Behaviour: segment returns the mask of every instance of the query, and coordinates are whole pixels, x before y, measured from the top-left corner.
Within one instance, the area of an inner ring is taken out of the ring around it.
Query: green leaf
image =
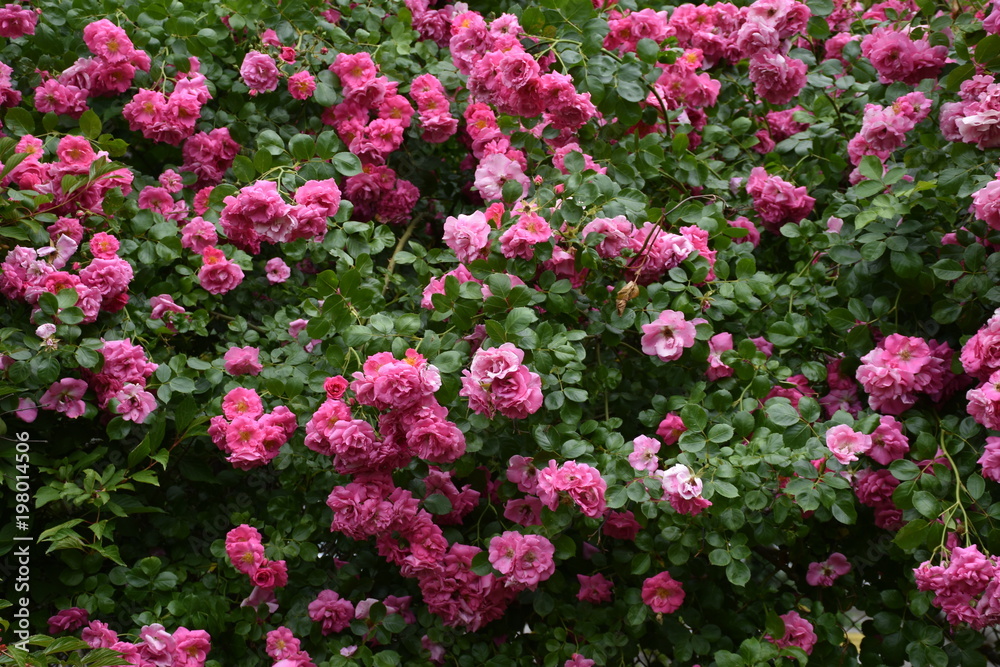
[[[237,155],[234,159],[232,168],[235,178],[240,182],[248,183],[254,179],[256,175],[256,171],[251,159],[243,155]]]
[[[331,161],[336,170],[343,176],[353,176],[362,173],[362,166],[359,158],[354,154],[347,152],[341,152],[334,155]]]
[[[73,306],[73,307],[65,308],[59,312],[58,317],[60,322],[67,325],[72,325],[79,324],[83,320],[85,315],[81,308]]]
[[[34,133],[35,127],[34,120],[30,112],[20,106],[16,106],[9,109],[6,114],[4,121],[4,127],[15,134],[21,136]]]
[[[316,139],[316,152],[319,157],[324,160],[328,160],[334,157],[342,147],[341,143],[335,132],[330,129],[320,133]]]
[[[708,433],[708,438],[711,442],[718,443],[725,443],[730,441],[734,435],[734,431],[733,427],[727,424],[717,424],[712,426]]]
[[[358,347],[372,338],[372,333],[368,326],[360,325],[352,325],[344,332],[343,336],[345,344],[349,347]]]
[[[766,408],[766,413],[769,420],[776,425],[788,427],[799,422],[801,418],[798,412],[789,403],[778,400],[771,400]]]
[[[289,150],[295,158],[301,161],[306,161],[310,159],[314,156],[316,146],[315,141],[311,136],[304,134],[297,134],[289,140]]]
[[[273,157],[267,149],[261,148],[254,154],[253,163],[256,172],[263,174],[269,170],[273,162]]]
[[[432,363],[441,373],[446,374],[455,373],[461,369],[465,358],[463,353],[456,351],[448,351],[442,353],[435,357]]]
[[[880,182],[884,174],[883,165],[882,161],[876,156],[871,155],[867,155],[863,157],[858,169],[861,175],[871,180]]]
[[[985,480],[978,474],[972,473],[965,482],[966,488],[972,500],[977,500],[982,496],[985,491]]]
[[[449,514],[452,510],[452,503],[445,495],[436,493],[429,496],[423,500],[423,505],[426,510],[432,514],[439,515]]]
[[[87,109],[81,116],[79,120],[79,126],[85,137],[91,140],[97,140],[100,136],[102,127],[102,123],[98,115],[93,110]]]
[[[511,310],[504,322],[504,328],[508,334],[516,334],[527,328],[538,319],[537,315],[533,309],[526,307],[519,307]]]
[[[856,319],[852,313],[844,308],[835,308],[826,313],[825,318],[828,324],[837,331],[846,331],[857,325]]]
[[[692,404],[688,404],[681,409],[680,414],[683,423],[689,430],[696,431],[702,431],[707,424],[708,416],[706,411],[700,406]]]
[[[916,519],[903,526],[894,536],[893,541],[902,549],[908,551],[916,548],[924,543],[929,525],[927,521],[923,519]]]
[[[852,500],[839,500],[830,508],[835,519],[841,523],[848,525],[856,524],[857,514],[854,504]]]
[[[827,252],[828,256],[837,264],[846,265],[853,264],[861,260],[861,254],[852,247],[844,245],[838,245],[830,248]]]
[[[939,279],[949,281],[956,280],[965,274],[965,270],[959,262],[951,259],[942,259],[935,263],[931,268],[933,272]]]
[[[720,567],[724,567],[728,565],[732,562],[732,558],[730,554],[726,549],[716,548],[709,553],[709,560],[712,564]]]
[[[157,475],[153,470],[144,470],[135,473],[132,475],[132,479],[138,482],[159,486],[159,483]]]
[[[919,275],[924,266],[919,254],[908,250],[904,252],[891,251],[890,262],[892,269],[896,275],[902,278],[913,278]]]
[[[520,199],[524,193],[524,188],[521,183],[515,180],[507,180],[502,187],[502,199],[505,204],[512,205]]]
[[[915,492],[912,497],[912,501],[914,508],[924,516],[930,519],[937,519],[940,514],[940,503],[934,495],[927,491],[921,490]]]
[[[751,573],[749,567],[744,563],[740,561],[732,561],[726,568],[726,574],[727,578],[733,585],[742,587],[748,583],[751,577]]]
[[[329,107],[335,104],[337,99],[336,90],[330,85],[319,81],[313,94],[313,100],[318,104],[325,107]]]

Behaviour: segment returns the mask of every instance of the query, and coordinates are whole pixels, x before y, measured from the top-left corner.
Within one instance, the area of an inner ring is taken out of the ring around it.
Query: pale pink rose
[[[443,241],[454,251],[459,262],[465,264],[484,257],[489,247],[489,235],[491,228],[482,211],[477,211],[470,215],[460,215],[456,217],[448,217],[444,225]]]
[[[519,198],[526,195],[530,184],[529,180],[518,163],[501,154],[494,154],[486,157],[480,162],[475,174],[475,185],[484,201],[498,200],[502,198],[502,191],[504,184],[508,181],[515,181],[522,186],[522,192]]]
[[[235,376],[247,374],[250,375],[257,375],[263,368],[259,361],[259,348],[248,346],[240,348],[233,346],[228,350],[224,356],[225,366],[225,371],[231,375]]]
[[[851,569],[851,565],[843,554],[834,552],[825,562],[816,562],[810,563],[806,576],[806,580],[809,585],[816,586],[829,587],[833,585],[836,579],[848,573]]]
[[[656,456],[660,448],[660,442],[653,438],[647,436],[639,435],[633,441],[633,452],[629,454],[628,459],[633,468],[638,471],[643,471],[651,473],[657,469],[658,465],[658,457]]]
[[[246,55],[240,68],[240,74],[245,84],[251,89],[249,94],[254,95],[263,92],[270,92],[276,90],[278,81],[279,72],[276,64],[272,57],[253,50]]]
[[[662,361],[667,362],[679,359],[685,348],[693,347],[695,340],[695,322],[687,321],[683,313],[672,310],[665,310],[658,315],[657,319],[648,324],[642,325],[643,335],[641,339],[642,351],[646,354],[657,357]]]
[[[855,431],[848,425],[842,424],[830,428],[826,434],[826,443],[828,448],[839,462],[845,465],[858,459],[857,454],[867,453],[872,448],[872,440],[871,436]]]
[[[280,258],[272,258],[266,263],[265,268],[266,276],[270,284],[278,284],[287,281],[291,274],[291,268]]]
[[[150,319],[163,319],[166,314],[171,312],[176,313],[182,313],[186,312],[184,308],[174,302],[172,296],[166,294],[155,296],[150,298],[150,302],[151,310]]]
[[[83,415],[86,409],[86,405],[82,399],[87,390],[88,386],[84,380],[65,378],[52,384],[39,400],[39,406],[44,409],[64,413],[69,419],[74,419]]]

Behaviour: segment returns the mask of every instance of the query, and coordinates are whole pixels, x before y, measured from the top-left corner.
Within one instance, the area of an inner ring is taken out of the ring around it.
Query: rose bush
[[[1000,134],[1000,4],[762,0],[693,5],[579,0],[351,3],[346,0],[43,0],[0,7],[0,187],[0,410],[0,428],[33,442],[28,462],[0,440],[5,510],[0,555],[12,564],[17,516],[31,514],[30,640],[4,620],[0,664],[265,665],[757,665],[761,664],[986,665],[997,661],[1000,474],[1000,188],[995,165]],[[5,568],[6,598],[22,598]]]

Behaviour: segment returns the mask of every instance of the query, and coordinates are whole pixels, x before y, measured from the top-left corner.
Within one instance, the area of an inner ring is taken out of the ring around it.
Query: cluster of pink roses
[[[450,473],[431,467],[425,480],[425,497],[438,494],[450,500],[452,511],[433,517],[408,490],[395,487],[390,471],[407,465],[414,455],[436,463],[451,463],[465,452],[465,436],[447,417],[447,410],[438,404],[433,394],[440,386],[440,373],[413,349],[400,361],[390,353],[379,353],[369,358],[350,386],[358,402],[385,412],[379,418],[380,437],[367,421],[352,418],[350,407],[341,399],[346,382],[328,382],[328,399],[307,424],[306,447],[332,457],[339,472],[353,476],[351,482],[333,489],[326,503],[334,511],[331,529],[361,541],[375,536],[377,552],[399,568],[404,577],[416,578],[431,612],[440,615],[447,625],[464,625],[473,630],[502,615],[513,594],[491,575],[477,576],[471,569],[472,558],[481,550],[462,544],[449,545],[439,524],[457,523],[478,504],[479,494],[468,486],[458,490]]]
[[[777,143],[805,130],[809,127],[808,123],[795,120],[794,115],[798,112],[805,112],[802,108],[797,105],[793,108],[780,111],[772,111],[765,114],[763,119],[766,127],[757,131],[755,135],[760,142],[752,148],[758,153],[765,154],[774,150]]]
[[[437,4],[427,0],[405,0],[405,5],[412,13],[412,28],[418,32],[421,39],[433,41],[441,48],[448,47],[451,31],[451,25],[455,9],[453,4],[447,4],[435,9],[430,9],[430,4]]]
[[[178,145],[193,134],[201,114],[201,108],[211,97],[204,75],[199,72],[200,64],[197,58],[189,57],[189,71],[178,73],[171,93],[167,96],[158,90],[142,89],[124,106],[122,112],[132,131],[141,131],[144,137],[153,141]]]
[[[548,222],[534,210],[524,207],[519,204],[513,211],[512,223],[499,237],[501,254],[505,257],[510,258],[519,257],[530,261],[534,256],[534,246],[552,238],[552,230]]]
[[[412,182],[398,177],[395,171],[389,167],[365,164],[362,173],[347,178],[344,184],[344,195],[354,206],[352,218],[358,220],[374,220],[390,224],[404,224],[411,219],[413,209],[420,196],[419,190]]]
[[[156,406],[156,401],[152,394],[145,390],[147,380],[157,368],[157,364],[149,362],[142,347],[133,345],[127,340],[105,341],[99,352],[104,361],[101,371],[96,374],[86,369],[81,370],[84,379],[65,378],[54,382],[38,400],[38,407],[65,414],[67,418],[74,419],[86,413],[86,404],[83,399],[89,385],[97,394],[99,407],[104,410],[111,406],[114,412],[127,421],[143,423]],[[21,415],[25,421],[33,421],[35,404],[30,398],[23,398],[20,403]],[[55,327],[48,324],[54,333]]]
[[[542,405],[541,379],[539,375],[531,371],[523,364],[524,352],[511,343],[505,343],[495,348],[476,350],[469,369],[463,371],[461,395],[469,398],[469,407],[475,412],[492,417],[496,412],[513,419],[523,419],[537,411]]]
[[[797,187],[777,176],[769,175],[764,167],[754,167],[746,183],[746,190],[753,200],[754,209],[760,216],[767,230],[777,234],[780,227],[787,223],[797,224],[807,217],[813,210],[815,199],[807,194],[806,186]]]
[[[32,9],[24,8],[19,3],[6,3],[0,10],[0,37],[11,39],[16,39],[26,35],[34,35],[38,18],[41,13],[41,8]]]
[[[865,155],[875,155],[883,162],[896,150],[904,145],[907,133],[928,116],[932,105],[931,101],[920,92],[911,92],[897,99],[892,105],[884,107],[876,104],[866,104],[860,132],[848,143],[848,155],[853,165],[857,166]],[[853,174],[852,181],[860,180],[860,174]]]
[[[415,456],[437,463],[447,463],[455,460],[465,452],[465,435],[447,418],[447,410],[438,404],[433,394],[440,386],[440,373],[414,350],[408,350],[403,360],[398,360],[390,353],[379,353],[369,358],[351,385],[358,402],[388,411],[381,415],[379,421],[380,436],[367,421],[352,418],[351,409],[338,397],[329,397],[314,414],[306,428],[306,446],[322,454],[333,457],[335,467],[343,474],[368,473],[384,473],[405,465]]]
[[[858,384],[853,378],[841,372],[842,359],[837,358],[827,361],[827,384],[830,392],[818,399],[823,407],[828,417],[832,417],[839,410],[843,410],[857,417],[862,407],[858,393]]]
[[[316,667],[308,653],[301,649],[301,644],[299,639],[295,637],[290,629],[284,626],[279,627],[267,633],[265,650],[268,656],[276,661],[273,667]]]
[[[545,468],[536,468],[532,458],[515,455],[508,461],[507,479],[515,484],[527,497],[506,500],[504,517],[523,526],[542,525],[541,514],[543,506],[555,511],[564,498],[577,505],[586,516],[597,518],[605,514],[606,508],[605,494],[607,485],[596,468],[573,461],[566,461],[560,466],[552,459]]]
[[[182,149],[183,163],[180,168],[182,171],[191,172],[197,176],[195,187],[200,188],[194,199],[194,211],[201,216],[207,209],[207,199],[211,192],[211,187],[220,183],[224,176],[225,171],[231,167],[240,147],[231,137],[228,128],[217,128],[207,132],[200,132],[188,138],[184,143]]]
[[[150,667],[164,665],[175,667],[202,667],[211,648],[209,633],[203,630],[189,630],[183,626],[170,633],[160,624],[156,623],[143,626],[139,633],[139,641],[134,643],[121,640],[104,622],[94,620],[83,630],[81,636],[82,640],[93,649],[106,648],[121,653],[126,665],[138,667]]]
[[[42,73],[42,83],[35,90],[35,107],[40,113],[52,112],[79,118],[87,109],[87,97],[92,96],[112,96],[125,92],[131,85],[137,68],[148,72],[151,66],[150,56],[143,51],[135,49],[126,32],[105,18],[86,25],[83,32],[84,41],[95,57],[79,59],[56,78],[51,78],[47,72]]]
[[[339,53],[330,68],[339,78],[343,87],[344,101],[326,110],[323,117],[324,122],[333,126],[350,151],[359,156],[364,164],[383,165],[390,154],[401,146],[405,129],[409,127],[414,110],[408,100],[397,92],[397,83],[377,74],[378,68],[366,52],[353,54]],[[371,119],[372,113],[376,114],[377,118]]]
[[[430,143],[442,143],[455,134],[458,128],[458,121],[450,112],[450,103],[443,86],[437,78],[431,74],[422,74],[413,80],[410,90],[410,95],[417,104],[417,110],[420,116],[420,125],[422,130],[421,139]]]
[[[249,600],[256,603],[273,600],[274,596],[274,589],[286,586],[288,582],[287,564],[284,560],[273,561],[266,559],[261,533],[255,528],[244,523],[226,533],[225,551],[234,568],[249,577],[255,588]]]
[[[657,65],[662,71],[643,104],[656,110],[662,121],[651,126],[639,125],[636,130],[643,135],[653,131],[667,133],[665,113],[667,110],[682,109],[680,116],[670,124],[690,124],[695,129],[689,135],[689,147],[693,149],[702,143],[699,132],[708,122],[708,117],[703,108],[714,106],[721,90],[721,82],[711,78],[709,74],[697,72],[704,66],[703,53],[698,49],[689,49],[673,63],[661,63]]]
[[[915,86],[925,79],[938,77],[947,60],[949,47],[943,45],[932,46],[926,35],[916,40],[911,38],[912,27],[899,30],[889,26],[879,26],[863,38],[861,45],[862,55],[869,59],[878,73],[882,83],[901,82]]]
[[[481,211],[476,211],[470,215],[449,216],[446,220],[443,229],[443,239],[446,245],[455,252],[456,257],[462,265],[485,257],[488,253],[490,245],[489,236],[491,229],[485,213]]]
[[[949,371],[953,352],[947,344],[899,334],[890,334],[871,351],[861,358],[862,365],[857,369],[856,377],[869,395],[869,402],[873,410],[898,415],[913,406],[921,394],[926,394],[935,402],[940,401],[952,386],[954,375]]]
[[[660,479],[664,497],[677,512],[694,516],[713,504],[701,496],[703,489],[703,482],[685,465],[677,464],[665,470],[658,470],[659,461],[656,455],[659,451],[661,444],[659,440],[641,434],[633,440],[633,451],[628,457],[629,462],[636,471],[649,473]],[[668,415],[661,423],[657,432],[668,445],[676,442],[680,433],[685,430],[683,423],[676,415]]]
[[[490,564],[504,576],[502,580],[506,586],[515,590],[535,590],[540,582],[547,580],[555,571],[553,557],[556,549],[548,539],[540,535],[524,534],[514,531],[505,531],[503,534],[492,538],[488,549]]]
[[[757,0],[747,9],[746,20],[737,33],[736,45],[750,58],[749,78],[755,85],[755,92],[766,101],[778,105],[787,104],[797,96],[805,85],[807,67],[805,63],[788,55],[790,37],[804,31],[811,14],[807,6],[795,0]]]
[[[245,84],[250,88],[249,95],[255,96],[263,92],[270,92],[276,90],[281,73],[275,61],[271,56],[252,49],[244,58],[240,68],[240,74]],[[288,76],[287,87],[289,93],[294,99],[301,100],[309,99],[315,91],[317,85],[314,76],[307,70],[300,70]],[[283,46],[273,29],[266,29],[261,36],[264,45],[280,49],[279,56],[284,63],[295,64],[297,57],[294,47]]]
[[[0,61],[0,106],[5,107],[14,107],[21,103],[22,96],[20,92],[14,88],[12,78],[13,68]]]
[[[98,160],[109,160],[106,151],[95,152],[87,139],[81,136],[64,136],[59,142],[56,152],[57,161],[51,162],[41,162],[44,152],[42,141],[29,133],[20,138],[14,152],[27,155],[8,172],[0,182],[4,186],[12,184],[23,190],[31,190],[52,196],[52,202],[47,207],[47,211],[70,217],[58,220],[49,230],[54,241],[62,232],[74,239],[78,246],[82,241],[84,231],[80,221],[81,211],[103,213],[102,202],[109,191],[114,188],[120,188],[123,195],[128,195],[132,189],[133,175],[128,168],[116,169],[90,179],[90,173],[93,163]],[[87,177],[87,182],[68,192],[62,186],[64,176],[76,176]]]
[[[858,460],[857,454],[867,453],[872,448],[872,440],[871,436],[855,431],[849,425],[841,424],[828,429],[825,439],[827,447],[841,464],[846,464]]]
[[[140,190],[138,201],[139,208],[153,211],[159,213],[167,219],[176,221],[180,221],[188,215],[188,205],[184,199],[174,200],[174,195],[181,192],[184,188],[183,180],[180,174],[172,169],[165,169],[158,178],[159,185],[145,187]],[[207,209],[202,210],[199,201],[199,209],[203,214]]]
[[[124,420],[141,424],[156,407],[155,397],[145,390],[147,380],[159,366],[149,361],[143,348],[133,344],[128,340],[105,341],[99,352],[103,358],[101,370],[97,375],[84,369],[83,374],[97,394],[99,407],[105,410],[112,401],[116,402],[115,410]]]
[[[336,215],[341,203],[341,192],[334,179],[308,181],[299,187],[293,195],[296,206],[286,203],[273,181],[257,181],[241,189],[236,196],[226,196],[220,218],[221,227],[231,244],[252,254],[259,254],[262,241],[272,244],[292,242],[297,239],[308,239],[322,241],[327,230],[327,218]]]
[[[125,92],[131,85],[137,69],[148,72],[151,66],[151,59],[144,51],[135,49],[126,32],[105,18],[84,26],[83,39],[95,57],[78,59],[73,65],[61,73],[57,80],[48,79],[35,91],[36,107],[40,98],[44,107],[53,106],[52,111],[76,116],[86,109],[86,98],[92,96],[114,96]]]
[[[493,157],[493,162],[500,164],[516,163],[516,178],[526,193],[528,179],[522,172],[527,169],[527,161],[523,151],[511,147],[510,139],[499,127],[496,113],[489,105],[481,102],[474,102],[467,105],[463,112],[465,122],[465,133],[463,137],[470,146],[473,159],[481,161],[477,173],[484,168],[484,162],[489,156],[498,155],[508,159],[503,161]],[[491,192],[502,187],[502,183],[490,183],[485,191],[481,185],[477,184],[481,195],[487,199],[500,199]],[[463,164],[470,166],[474,164],[468,156]],[[539,127],[532,128],[532,132],[539,132]]]
[[[647,285],[660,280],[667,272],[697,253],[708,261],[710,266],[709,280],[714,279],[713,269],[717,253],[708,246],[708,233],[696,226],[681,227],[678,233],[666,232],[658,225],[648,222],[638,228],[622,215],[614,218],[596,218],[587,223],[580,231],[580,237],[585,240],[590,233],[599,234],[604,237],[595,247],[596,252],[603,258],[613,259],[621,256],[624,250],[631,250],[635,255],[627,264],[627,276],[640,284]]]
[[[296,416],[284,406],[277,406],[271,413],[264,413],[262,400],[255,390],[238,387],[229,391],[222,401],[223,414],[212,417],[208,433],[216,446],[227,454],[227,461],[239,469],[246,470],[265,465],[276,457],[282,445],[286,443],[297,428]]]
[[[942,564],[934,565],[927,560],[914,570],[917,588],[922,591],[934,592],[933,604],[944,612],[948,621],[953,625],[967,624],[978,630],[1000,623],[1000,580],[997,559],[983,554],[976,544],[966,547],[954,547],[945,555]]]
[[[554,59],[550,57],[540,62],[522,48],[520,39],[524,32],[515,15],[503,14],[488,24],[478,12],[467,11],[458,14],[453,18],[450,50],[456,69],[469,76],[467,86],[474,101],[490,103],[501,113],[531,118],[542,115],[545,122],[560,130],[576,131],[597,113],[588,93],[577,93],[568,75],[545,71]]]
[[[550,460],[545,468],[540,468],[537,472],[535,492],[543,505],[555,511],[564,497],[577,505],[585,516],[596,518],[604,514],[606,507],[605,497],[607,484],[600,474],[599,470],[589,465],[570,460],[557,465],[555,460]]]
[[[988,436],[985,444],[983,453],[977,462],[982,466],[982,476],[995,481],[1000,482],[1000,437]]]
[[[477,576],[471,569],[472,558],[481,550],[476,547],[460,544],[449,545],[440,528],[409,491],[395,487],[388,473],[357,473],[349,484],[333,488],[327,503],[335,513],[331,530],[344,533],[354,539],[363,540],[375,536],[378,553],[399,567],[403,576],[416,578],[430,611],[440,616],[446,625],[464,625],[474,630],[502,615],[513,594],[491,575]]]
[[[942,134],[946,140],[975,144],[981,149],[1000,147],[1000,87],[992,76],[987,74],[978,74],[962,83],[959,93],[960,101],[942,104],[940,112],[939,123]]]
[[[973,209],[977,218],[987,223],[992,229],[1000,230],[1000,172],[998,172],[997,177],[973,194]],[[986,325],[987,332],[981,337],[977,332],[976,340],[968,355],[963,348],[963,364],[966,364],[966,356],[969,357],[970,364],[978,368],[975,358],[974,351],[981,347],[978,341],[984,339],[992,342],[1000,323],[995,322],[997,316],[996,313]],[[970,367],[967,363],[966,370]]]
[[[16,246],[8,253],[0,267],[0,292],[9,299],[22,300],[38,309],[38,299],[43,293],[56,294],[65,289],[74,290],[78,296],[76,305],[83,313],[83,324],[95,322],[100,311],[117,312],[125,306],[129,299],[127,288],[133,277],[132,265],[116,255],[120,245],[114,236],[101,232],[94,234],[89,245],[93,258],[87,266],[74,272],[62,270],[75,252],[84,232],[76,220],[65,218],[54,224],[49,231],[55,235],[52,245],[38,249]]]
[[[980,423],[992,429],[1000,429],[1000,349],[1000,309],[963,345],[960,357],[964,370],[981,382],[979,386],[967,392],[968,412]],[[978,217],[987,218],[988,224],[995,217],[1000,221],[1000,216],[996,215],[993,204],[989,204],[990,213],[980,213],[980,204],[986,205],[983,201],[976,201]],[[987,188],[998,182],[994,180]],[[977,196],[987,190],[976,192]]]

